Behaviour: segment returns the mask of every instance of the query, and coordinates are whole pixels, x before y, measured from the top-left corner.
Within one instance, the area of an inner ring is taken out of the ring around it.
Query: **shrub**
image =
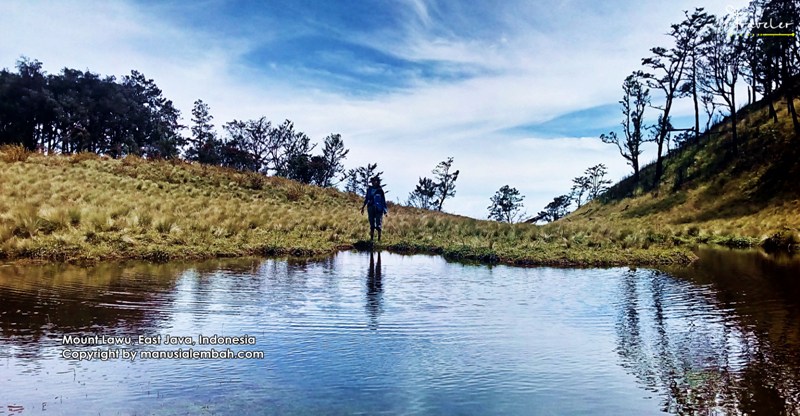
[[[289,185],[286,191],[287,200],[294,202],[299,200],[304,194],[304,186],[299,183],[296,183]]]
[[[761,246],[768,251],[786,251],[797,250],[800,246],[800,235],[795,231],[789,229],[785,229],[776,233],[762,241]]]
[[[0,147],[0,159],[7,163],[22,162],[26,161],[31,154],[31,152],[22,145],[4,145]]]
[[[99,160],[100,156],[92,152],[88,152],[84,151],[73,155],[72,156],[70,160],[73,163],[79,163],[83,161],[90,160]]]

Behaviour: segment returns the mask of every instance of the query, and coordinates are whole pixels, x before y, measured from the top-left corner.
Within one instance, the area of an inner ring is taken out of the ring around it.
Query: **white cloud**
[[[182,111],[187,124],[193,100],[201,98],[210,105],[218,126],[229,120],[255,118],[264,115],[276,123],[288,118],[318,141],[331,132],[341,133],[351,151],[347,164],[351,167],[377,161],[391,187],[390,199],[405,199],[419,177],[429,175],[432,168],[448,156],[455,156],[455,166],[462,170],[455,199],[446,206],[452,212],[484,217],[489,198],[501,185],[508,184],[526,193],[529,211],[538,210],[553,197],[568,191],[573,177],[597,162],[608,165],[612,179],[621,178],[628,170],[615,148],[594,138],[523,139],[498,132],[510,127],[544,121],[562,114],[603,104],[616,103],[621,94],[621,80],[637,66],[650,47],[663,43],[668,25],[683,18],[681,10],[694,7],[693,2],[619,2],[599,5],[581,1],[539,5],[528,2],[507,3],[496,18],[505,23],[487,38],[456,36],[465,30],[466,16],[448,16],[447,28],[437,27],[437,5],[421,0],[408,0],[409,22],[403,29],[350,39],[409,60],[439,60],[481,69],[482,75],[458,81],[445,82],[419,78],[408,89],[366,97],[344,95],[320,89],[300,89],[290,81],[270,77],[268,73],[243,63],[241,59],[257,43],[250,39],[222,38],[180,25],[159,14],[159,8],[146,8],[129,2],[75,3],[53,2],[5,2],[0,5],[0,22],[4,39],[0,46],[0,65],[9,66],[22,54],[43,61],[49,73],[68,67],[121,76],[135,68],[154,80]],[[741,1],[712,2],[711,11],[724,10],[728,3],[745,4]],[[363,66],[363,72],[380,71],[379,67]],[[686,112],[686,104],[680,104],[681,114]]]

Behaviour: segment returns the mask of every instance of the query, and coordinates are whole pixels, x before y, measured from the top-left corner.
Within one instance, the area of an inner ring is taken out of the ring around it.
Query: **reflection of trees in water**
[[[0,336],[4,345],[14,346],[13,353],[26,358],[34,358],[39,356],[47,338],[59,344],[63,335],[103,335],[134,336],[151,332],[169,318],[176,295],[176,285],[186,271],[191,268],[197,272],[199,278],[221,269],[245,271],[254,265],[238,260],[218,260],[192,264],[182,263],[155,264],[138,262],[120,263],[106,263],[91,267],[60,265],[26,266],[18,265],[3,265],[0,269]]]
[[[656,384],[655,371],[652,367],[645,350],[640,330],[638,296],[636,286],[636,272],[627,272],[622,280],[621,299],[622,303],[618,305],[620,312],[617,324],[618,342],[617,351],[624,359],[623,366],[646,385],[650,387]]]
[[[23,357],[34,357],[39,355],[43,338],[59,339],[64,334],[87,334],[124,335],[131,334],[139,328],[153,325],[164,309],[161,305],[170,302],[170,293],[179,271],[168,265],[136,264],[106,264],[89,268],[59,265],[31,266],[8,265],[0,268],[0,332],[5,342],[18,347],[17,351]]]
[[[731,262],[715,257],[709,262],[683,269],[670,270],[670,274],[681,277],[676,279],[664,273],[650,271],[628,272],[621,279],[617,321],[618,351],[625,368],[650,390],[661,393],[663,411],[676,414],[800,414],[800,355],[797,340],[800,335],[800,325],[797,319],[797,304],[785,303],[785,290],[768,290],[764,287],[782,288],[786,283],[758,281],[780,278],[773,274],[755,279],[757,267],[742,267],[741,260]]]
[[[160,333],[176,314],[189,312],[194,325],[202,324],[211,317],[226,313],[236,317],[249,309],[257,309],[246,313],[259,313],[262,305],[267,301],[273,313],[303,314],[309,307],[303,287],[309,283],[309,276],[320,270],[333,277],[334,256],[312,259],[219,259],[200,262],[181,262],[158,264],[140,262],[104,263],[89,267],[62,265],[0,265],[0,356],[15,356],[28,359],[41,358],[45,349],[60,343],[63,335],[89,336],[96,335],[136,337]]]
[[[381,253],[377,252],[377,262],[373,252],[370,252],[370,258],[369,267],[367,275],[367,281],[366,308],[370,319],[369,328],[373,330],[378,329],[378,320],[379,316],[382,312],[382,299],[383,295],[382,280]]]

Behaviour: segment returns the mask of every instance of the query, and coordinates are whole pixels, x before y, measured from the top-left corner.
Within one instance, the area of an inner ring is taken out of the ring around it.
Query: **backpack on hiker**
[[[373,194],[371,200],[371,204],[377,211],[385,213],[387,210],[386,204],[382,195],[376,188],[372,189]]]

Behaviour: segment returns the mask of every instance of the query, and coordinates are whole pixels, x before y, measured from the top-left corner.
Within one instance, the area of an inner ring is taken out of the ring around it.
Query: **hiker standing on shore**
[[[367,190],[363,204],[361,208],[361,214],[363,214],[365,205],[367,207],[369,223],[370,225],[370,236],[371,242],[374,238],[374,232],[377,228],[378,234],[378,240],[381,241],[382,223],[382,216],[388,212],[384,191],[381,186],[379,177],[376,176],[371,178],[370,185]]]

